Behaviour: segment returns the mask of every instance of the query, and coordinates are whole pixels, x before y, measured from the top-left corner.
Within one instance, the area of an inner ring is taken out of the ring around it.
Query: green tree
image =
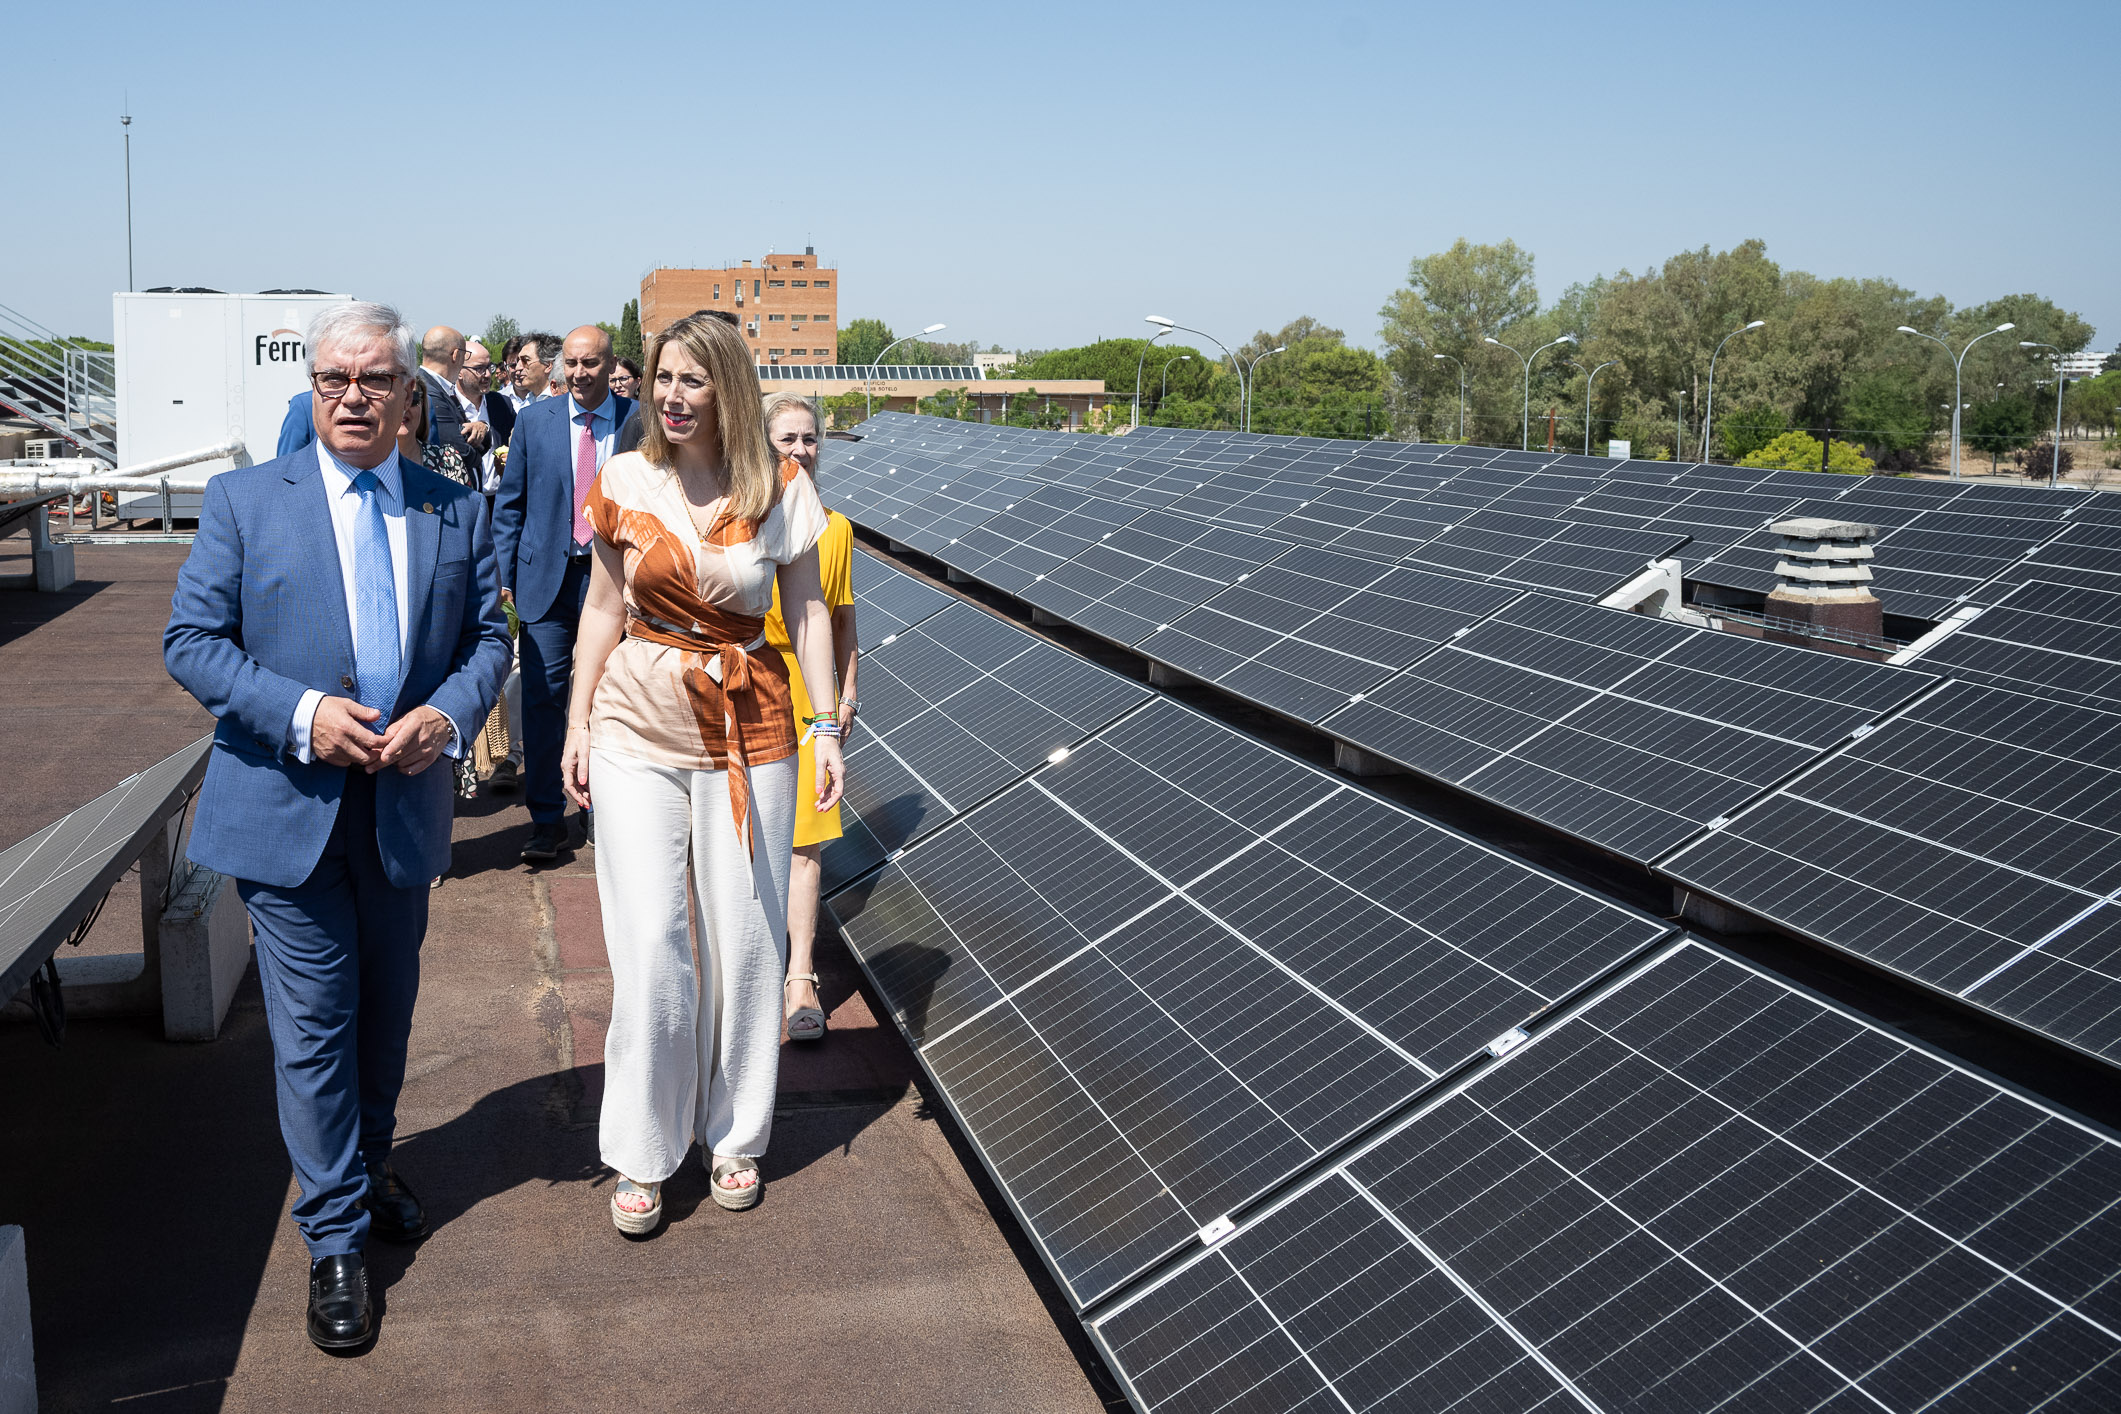
[[[1726,456],[1742,465],[1749,464],[1744,459],[1773,442],[1789,429],[1789,420],[1781,410],[1769,404],[1754,403],[1740,408],[1718,422],[1716,429]]]
[[[1497,245],[1476,245],[1460,237],[1448,250],[1413,259],[1405,287],[1395,292],[1379,312],[1386,364],[1402,398],[1419,404],[1430,434],[1442,437],[1447,422],[1455,432],[1460,363],[1469,381],[1469,435],[1475,440],[1495,440],[1517,426],[1522,399],[1521,365],[1484,341],[1492,335],[1527,352],[1553,336],[1544,332],[1559,320],[1542,320],[1532,254],[1508,239]],[[1528,346],[1523,339],[1534,334],[1546,334]]]
[[[614,352],[618,357],[630,358],[639,363],[643,357],[643,337],[639,317],[638,300],[627,300],[623,306],[621,319],[613,338]]]
[[[490,356],[498,362],[502,357],[506,344],[521,333],[517,320],[503,314],[495,314],[490,319],[484,331],[480,336],[480,341],[487,349]]]
[[[1738,465],[1749,467],[1821,471],[1822,442],[1801,430],[1782,433],[1739,461]],[[1875,464],[1851,444],[1835,438],[1827,449],[1826,471],[1849,474],[1863,474],[1871,471]]]
[[[2007,395],[1976,404],[1962,419],[1962,439],[1965,446],[1975,451],[1990,453],[1992,460],[1992,471],[1998,469],[2001,453],[2030,445],[2036,435],[2037,419],[2030,399]]]
[[[980,405],[967,387],[941,389],[935,394],[918,400],[916,410],[923,415],[966,421],[980,421]]]
[[[888,324],[880,320],[865,318],[854,320],[843,326],[838,337],[838,359],[842,365],[858,365],[871,363],[895,338]]]
[[[848,430],[858,425],[868,417],[871,404],[861,390],[819,398],[819,405],[826,419],[826,430]]]

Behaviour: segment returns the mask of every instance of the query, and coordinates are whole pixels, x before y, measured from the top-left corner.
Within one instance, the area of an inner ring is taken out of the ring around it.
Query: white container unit
[[[179,474],[194,477],[273,458],[290,399],[307,388],[305,334],[310,321],[325,306],[349,302],[351,295],[271,292],[257,294],[144,292],[113,295],[118,460],[121,467],[187,452],[237,437],[247,444],[244,458],[223,458],[186,467]],[[120,496],[122,515],[159,515],[160,495]],[[195,494],[173,498],[174,515],[195,519],[201,499]]]

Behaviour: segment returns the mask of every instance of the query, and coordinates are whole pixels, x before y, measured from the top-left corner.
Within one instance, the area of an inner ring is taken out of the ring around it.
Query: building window
[[[809,316],[798,313],[790,316],[791,322],[805,322]]]
[[[721,285],[718,283],[713,286],[713,299],[717,301],[721,298]]]
[[[795,280],[790,283],[795,288],[806,288],[809,283],[805,280]]]
[[[779,348],[770,348],[768,351],[769,357],[778,357],[785,356],[786,350]]]
[[[814,288],[819,288],[821,289],[830,287],[830,280],[819,279],[814,282]]]
[[[780,322],[785,320],[786,316],[780,313],[777,313],[766,316],[769,322]]]
[[[795,260],[790,263],[793,269],[801,269],[805,268],[805,261],[801,260]]]
[[[801,348],[790,349],[791,356],[795,356],[799,357],[808,356],[810,350]]]
[[[830,323],[831,316],[822,314],[812,315],[812,322],[819,323]]]
[[[756,278],[753,282],[753,289],[752,293],[754,298],[758,298],[761,292],[760,287],[761,282]]]
[[[784,288],[786,282],[782,280],[772,280],[768,282],[768,287],[775,288]]]

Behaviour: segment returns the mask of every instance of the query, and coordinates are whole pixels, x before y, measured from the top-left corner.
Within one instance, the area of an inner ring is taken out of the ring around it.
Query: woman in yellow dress
[[[783,619],[777,589],[774,605],[766,620],[766,641],[787,660],[801,754],[788,901],[789,964],[784,990],[784,1016],[790,1041],[818,1041],[827,1031],[812,957],[820,903],[822,845],[842,836],[838,804],[821,813],[814,808],[811,733],[802,726],[814,710]],[[838,678],[840,743],[845,751],[857,711],[855,684],[857,665],[856,615],[851,586],[852,525],[840,512],[828,511],[828,525],[816,545],[823,598],[831,617],[834,662]],[[801,397],[777,392],[764,400],[763,416],[776,458],[798,462],[815,484],[822,435],[814,408]]]

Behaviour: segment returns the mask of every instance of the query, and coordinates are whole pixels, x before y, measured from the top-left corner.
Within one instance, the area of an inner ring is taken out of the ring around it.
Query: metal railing
[[[115,360],[111,352],[83,348],[6,305],[0,303],[0,404],[106,461],[115,459]]]

